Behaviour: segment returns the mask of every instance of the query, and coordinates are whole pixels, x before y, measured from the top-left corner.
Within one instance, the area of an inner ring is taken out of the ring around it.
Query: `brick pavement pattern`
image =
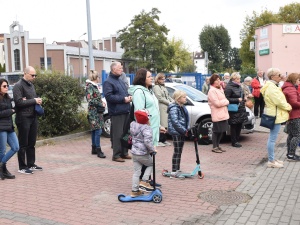
[[[0,181],[1,192],[0,217],[0,224],[48,224],[59,225],[134,224],[290,224],[300,224],[300,203],[298,199],[300,186],[299,172],[300,164],[285,162],[284,169],[267,169],[265,164],[267,155],[266,145],[268,133],[264,132],[257,132],[242,136],[242,148],[232,148],[229,141],[222,142],[220,146],[228,151],[220,154],[211,152],[212,146],[198,145],[202,171],[206,174],[204,179],[195,178],[182,180],[166,178],[161,175],[161,171],[165,168],[170,170],[173,150],[172,146],[168,147],[159,147],[156,159],[157,181],[162,184],[163,201],[159,204],[151,202],[139,202],[123,203],[118,201],[117,195],[121,193],[130,194],[133,169],[131,160],[121,163],[113,162],[109,139],[101,137],[101,146],[108,158],[102,159],[90,154],[90,135],[37,147],[37,164],[43,167],[45,171],[35,171],[33,175],[26,175],[17,173],[17,159],[15,155],[8,165],[8,169],[16,175],[16,179]],[[238,205],[221,206],[213,205],[198,198],[198,194],[212,190],[220,190],[237,191],[249,194],[252,198],[249,202]],[[193,141],[187,141],[184,147],[181,162],[181,170],[191,172],[195,166],[195,153]],[[277,158],[285,159],[286,147],[279,147],[276,151]],[[284,143],[287,135],[281,132],[278,139],[280,143]]]

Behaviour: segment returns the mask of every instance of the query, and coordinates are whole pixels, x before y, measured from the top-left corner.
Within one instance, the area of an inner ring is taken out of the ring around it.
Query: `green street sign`
[[[264,50],[259,50],[259,54],[260,56],[264,55],[268,55],[270,51],[268,50],[270,49],[262,49]]]

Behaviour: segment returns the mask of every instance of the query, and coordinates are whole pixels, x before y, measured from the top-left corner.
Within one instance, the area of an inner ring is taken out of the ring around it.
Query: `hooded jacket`
[[[188,130],[189,126],[189,117],[188,112],[185,106],[180,106],[179,104],[175,103],[171,103],[168,108],[168,133],[171,135],[177,135],[184,136]]]
[[[160,113],[159,108],[158,101],[154,93],[145,87],[141,85],[134,85],[129,88],[129,94],[132,95],[132,101],[134,105],[134,111],[141,110],[139,109],[144,109],[146,104],[146,108],[151,116],[150,119],[150,125],[153,131],[153,143],[156,147],[157,146],[159,138],[160,120]]]
[[[261,89],[260,93],[261,92],[264,98],[265,104],[265,114],[268,115],[272,116],[276,116],[275,124],[278,124],[286,122],[289,118],[289,112],[292,108],[290,104],[286,101],[285,95],[283,94],[282,89],[275,84],[274,81],[268,80],[265,84]],[[277,114],[276,112],[277,109]]]
[[[145,155],[150,153],[154,151],[154,149],[152,137],[152,131],[151,127],[147,124],[140,124],[135,121],[132,121],[130,125],[130,132],[132,136],[132,144],[131,153],[134,155]]]
[[[287,102],[291,105],[292,109],[289,113],[289,120],[293,119],[300,118],[300,95],[295,86],[290,82],[285,82],[282,87],[282,90],[286,98]]]

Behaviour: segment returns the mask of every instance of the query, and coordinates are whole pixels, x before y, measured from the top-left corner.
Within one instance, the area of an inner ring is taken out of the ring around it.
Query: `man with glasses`
[[[43,169],[35,164],[35,147],[37,134],[38,122],[37,115],[35,111],[35,105],[37,104],[42,105],[42,99],[37,96],[33,83],[37,75],[35,70],[32,66],[27,66],[24,71],[24,75],[15,85],[13,91],[13,95],[15,104],[16,116],[16,123],[18,130],[18,136],[19,144],[20,148],[18,152],[18,156],[19,168],[18,172],[24,174],[33,174],[33,170],[37,170],[41,171]]]

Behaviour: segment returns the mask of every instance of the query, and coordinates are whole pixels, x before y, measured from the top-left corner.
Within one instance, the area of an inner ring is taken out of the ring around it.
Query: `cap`
[[[148,115],[147,111],[143,110],[138,110],[133,114],[135,114],[136,120],[138,123],[143,124],[147,124],[149,120],[149,113]]]

